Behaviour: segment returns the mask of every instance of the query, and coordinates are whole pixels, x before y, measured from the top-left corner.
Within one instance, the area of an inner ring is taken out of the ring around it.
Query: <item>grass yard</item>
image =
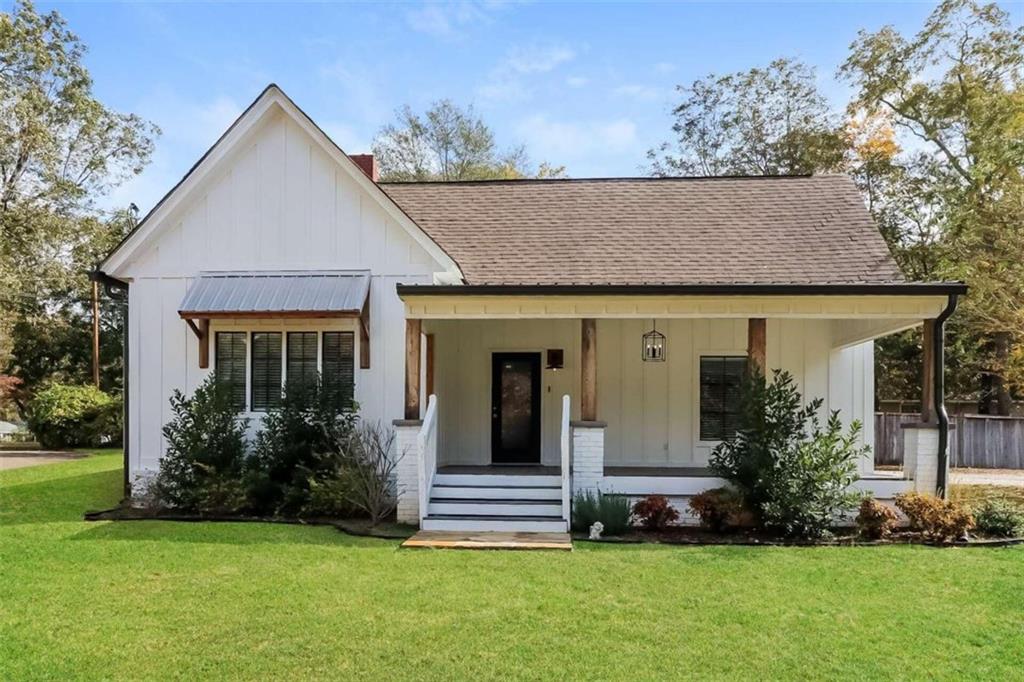
[[[950,678],[1003,679],[1024,677],[1024,549],[938,549],[921,547],[771,548],[577,545],[577,551],[535,553],[399,550],[397,542],[349,537],[331,528],[257,524],[142,522],[82,522],[82,511],[115,504],[121,479],[119,455],[106,453],[84,459],[0,474],[0,679],[291,678],[620,678]]]

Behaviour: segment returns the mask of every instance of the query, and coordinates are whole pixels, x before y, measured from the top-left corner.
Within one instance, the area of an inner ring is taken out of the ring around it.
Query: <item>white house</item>
[[[711,451],[734,427],[737,381],[749,364],[792,372],[806,398],[820,397],[847,421],[861,420],[866,444],[873,443],[873,338],[926,323],[935,367],[942,368],[942,324],[965,287],[957,283],[906,283],[850,180],[842,176],[731,178],[524,180],[453,183],[378,183],[372,156],[348,156],[276,86],[270,85],[101,265],[95,277],[128,293],[127,475],[132,479],[157,469],[164,447],[160,428],[170,419],[170,392],[192,390],[213,370],[236,391],[239,411],[256,418],[277,399],[288,375],[322,373],[323,381],[353,393],[364,419],[392,421],[398,431],[400,519],[434,529],[565,529],[572,489],[684,497],[721,484],[704,469]],[[883,498],[912,487],[931,490],[944,487],[946,426],[940,373],[924,373],[938,422],[907,430],[909,462],[900,476],[875,473],[870,458],[861,462],[862,485]]]

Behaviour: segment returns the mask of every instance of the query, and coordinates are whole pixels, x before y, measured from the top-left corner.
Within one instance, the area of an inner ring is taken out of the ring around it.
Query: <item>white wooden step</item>
[[[562,510],[561,504],[547,503],[543,501],[531,503],[527,501],[463,500],[431,499],[428,508],[428,515],[494,516],[543,516],[560,517]]]
[[[434,484],[448,486],[490,486],[513,487],[544,487],[561,485],[561,477],[557,475],[517,475],[495,474],[439,474],[434,475]]]
[[[440,486],[435,484],[431,492],[431,497],[454,499],[504,499],[527,500],[561,500],[561,486],[518,487],[488,486]]]
[[[481,531],[534,532],[567,532],[567,523],[562,519],[550,519],[542,517],[530,517],[508,518],[484,517],[435,516],[429,516],[421,522],[421,530]]]

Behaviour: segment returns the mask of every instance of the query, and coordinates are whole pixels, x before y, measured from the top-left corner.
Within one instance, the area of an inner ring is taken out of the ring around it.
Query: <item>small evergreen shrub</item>
[[[121,400],[90,385],[51,384],[36,394],[27,406],[27,426],[42,447],[56,449],[75,447],[95,447],[105,444],[117,445],[121,440]]]
[[[691,510],[700,520],[702,526],[715,532],[720,532],[724,530],[730,525],[743,513],[742,500],[734,490],[724,487],[704,491],[690,498],[688,505]]]
[[[743,383],[737,432],[734,437],[714,449],[708,466],[717,475],[729,481],[742,496],[744,503],[764,529],[785,536],[815,538],[826,535],[835,522],[857,504],[860,496],[848,490],[857,477],[857,461],[870,450],[858,443],[861,427],[857,421],[844,431],[838,412],[833,410],[823,428],[817,416],[824,401],[816,399],[805,404],[790,374],[775,369],[772,381],[767,383],[762,376],[751,376]]]
[[[574,495],[572,507],[572,529],[581,532],[587,532],[594,523],[600,521],[604,527],[603,534],[611,536],[624,534],[630,527],[631,513],[631,506],[627,497],[618,495],[610,495],[599,492],[584,491]]]
[[[1004,498],[995,498],[987,500],[974,511],[977,531],[981,534],[992,537],[1019,537],[1024,535],[1024,508]]]
[[[911,529],[921,532],[926,538],[938,542],[951,542],[963,538],[975,525],[975,520],[969,509],[958,503],[931,495],[914,492],[898,494],[895,498],[896,506],[908,517]]]
[[[865,538],[874,540],[888,538],[896,527],[898,522],[898,516],[894,510],[870,497],[866,497],[861,503],[858,514],[855,520],[858,534]]]
[[[162,428],[167,450],[160,462],[160,469],[152,485],[152,492],[161,505],[186,511],[221,514],[234,513],[248,507],[247,492],[243,478],[246,456],[246,420],[238,419],[230,394],[224,386],[218,386],[212,373],[189,398],[176,390],[170,399],[173,419]]]
[[[372,526],[390,517],[396,509],[397,499],[393,480],[397,464],[406,453],[393,453],[395,436],[394,431],[377,423],[362,423],[346,435],[334,434],[341,439],[331,441],[332,461],[336,467],[323,471],[321,476],[309,479],[310,498],[306,511],[328,516],[343,517],[359,515],[369,517]]]
[[[662,530],[679,520],[679,513],[670,503],[666,496],[659,495],[651,495],[636,502],[632,509],[632,514],[646,530]]]

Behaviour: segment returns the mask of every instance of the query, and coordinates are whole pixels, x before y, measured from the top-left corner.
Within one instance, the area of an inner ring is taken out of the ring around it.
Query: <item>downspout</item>
[[[944,326],[946,321],[956,310],[958,299],[958,294],[949,294],[947,305],[935,320],[933,331],[933,379],[935,412],[938,420],[938,445],[937,462],[938,466],[937,477],[936,495],[943,499],[947,496],[949,419],[945,404],[944,389]]]
[[[129,384],[129,326],[128,283],[114,278],[97,269],[89,272],[89,277],[92,281],[103,284],[107,295],[123,304],[123,327],[122,331],[123,351],[122,367],[123,433],[123,499],[127,500],[131,496],[130,473],[130,455]]]

